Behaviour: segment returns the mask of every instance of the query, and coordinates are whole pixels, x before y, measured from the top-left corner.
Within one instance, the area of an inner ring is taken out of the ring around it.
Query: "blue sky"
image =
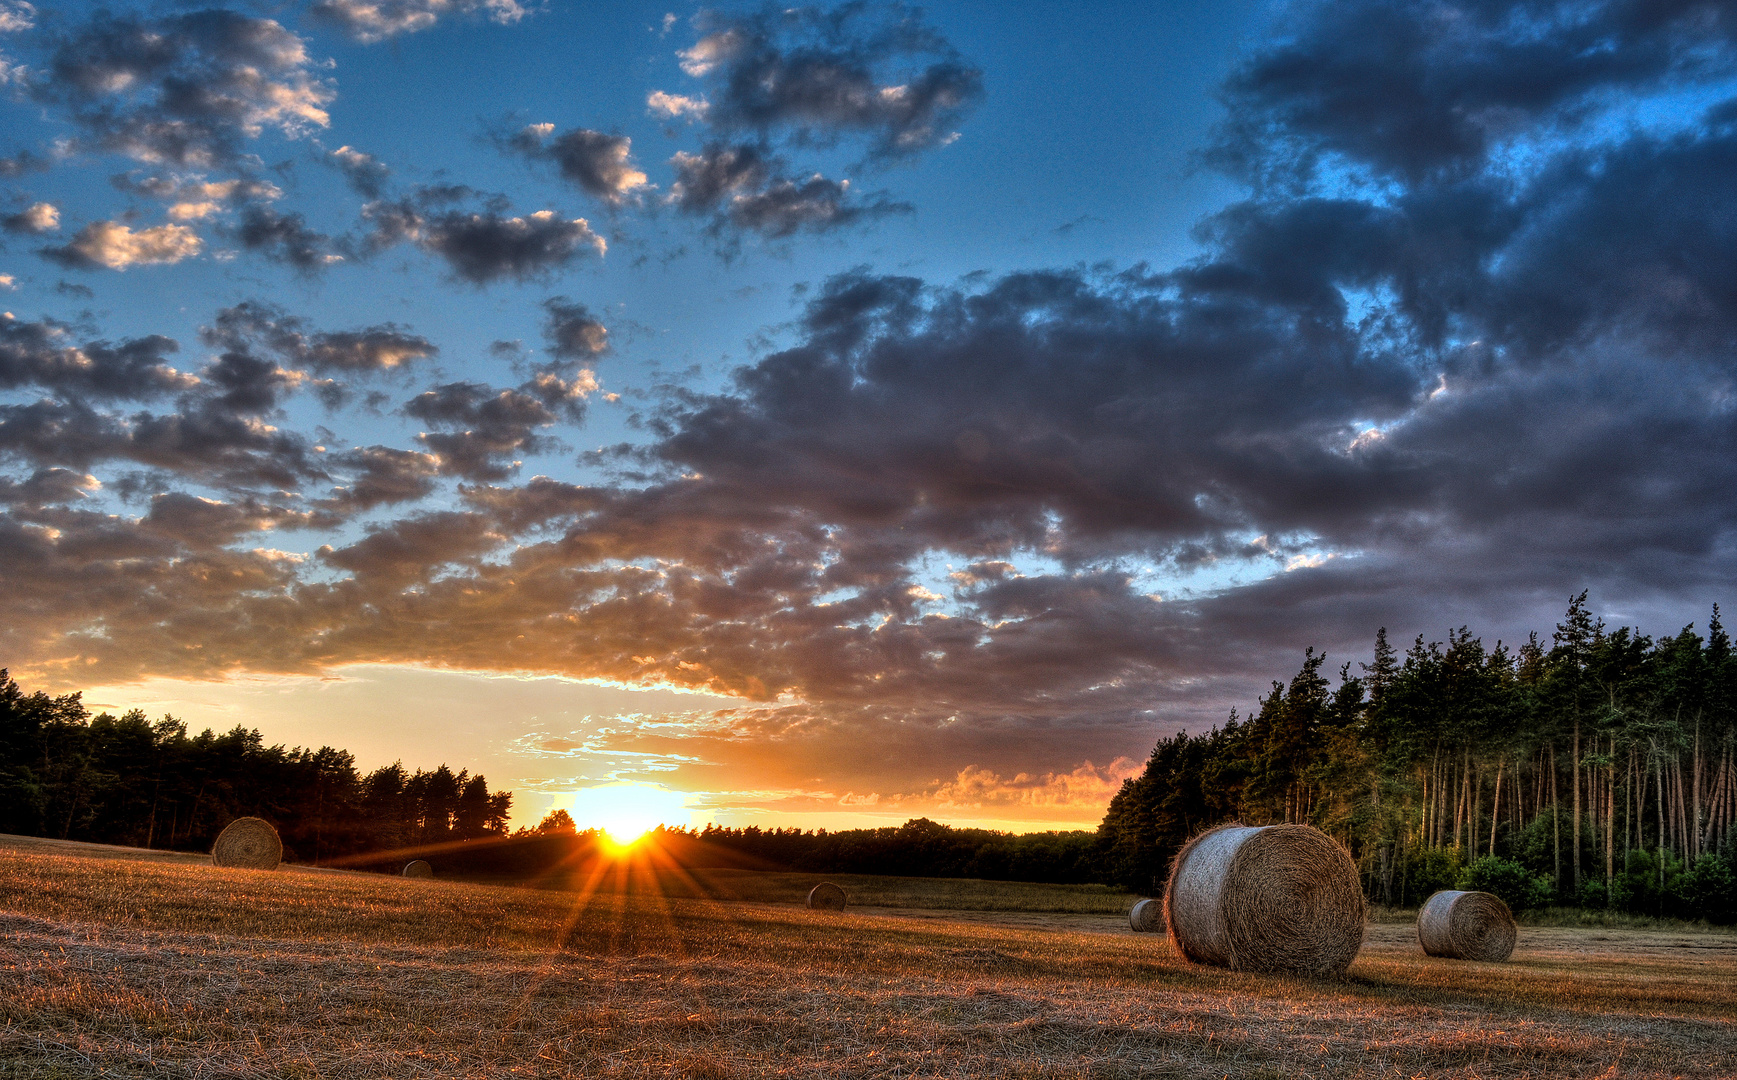
[[[1312,644],[1339,663],[1364,657],[1377,626],[1403,641],[1461,626],[1511,641],[1548,627],[1583,587],[1608,620],[1662,633],[1706,619],[1732,571],[1733,158],[1737,68],[1730,13],[1722,3],[1374,3],[686,7],[493,0],[91,5],[2,2],[0,454],[0,661],[25,683],[296,743],[350,745],[364,764],[463,765],[519,792],[522,819],[591,784],[640,779],[683,792],[699,817],[837,825],[928,816],[1020,828],[1090,824],[1160,735],[1246,708]]]

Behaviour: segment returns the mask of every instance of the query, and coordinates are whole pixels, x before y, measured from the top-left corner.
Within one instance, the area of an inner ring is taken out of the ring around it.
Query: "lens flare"
[[[602,829],[617,852],[624,851],[657,825],[685,825],[689,818],[686,795],[652,784],[625,782],[596,786],[573,793],[568,810],[578,827]]]

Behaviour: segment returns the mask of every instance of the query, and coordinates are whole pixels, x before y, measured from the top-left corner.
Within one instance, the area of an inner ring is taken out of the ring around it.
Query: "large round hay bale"
[[[809,909],[835,911],[844,910],[848,901],[845,891],[834,883],[824,882],[813,887],[807,896],[806,905]]]
[[[431,879],[435,876],[432,867],[427,861],[418,859],[410,862],[402,869],[402,876],[407,878],[426,879]]]
[[[1511,956],[1517,937],[1517,926],[1507,905],[1496,895],[1478,891],[1445,890],[1434,893],[1420,909],[1417,923],[1418,941],[1427,955],[1467,960],[1504,961]]]
[[[272,870],[278,866],[282,857],[282,843],[276,830],[271,824],[257,817],[242,817],[236,819],[223,829],[214,844],[211,855],[215,864],[224,867]]]
[[[1313,827],[1298,825],[1247,827],[1233,824],[1218,827],[1194,838],[1175,858],[1164,896],[1164,917],[1171,941],[1189,960],[1247,971],[1279,971],[1316,974],[1341,973],[1353,961],[1362,944],[1366,909],[1355,864],[1341,846]]]
[[[1129,921],[1131,929],[1136,932],[1157,932],[1162,926],[1162,902],[1155,899],[1142,899],[1134,904],[1129,913]]]

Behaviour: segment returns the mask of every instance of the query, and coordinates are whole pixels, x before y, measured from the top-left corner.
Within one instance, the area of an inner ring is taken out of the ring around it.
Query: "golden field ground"
[[[1121,916],[1127,897],[1104,890],[839,878],[855,896],[903,906],[854,907],[844,915],[814,915],[791,902],[813,878],[784,875],[654,873],[566,883],[582,891],[518,889],[294,868],[265,872],[217,869],[195,858],[0,837],[0,1077],[357,1077],[1709,1077],[1737,1077],[1737,934],[1685,930],[1524,928],[1512,963],[1481,965],[1422,957],[1406,923],[1372,924],[1362,955],[1341,980],[1244,975],[1185,964],[1159,936],[1131,934]]]

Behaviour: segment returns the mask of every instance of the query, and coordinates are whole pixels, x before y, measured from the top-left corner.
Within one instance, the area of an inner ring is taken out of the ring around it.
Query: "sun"
[[[621,782],[583,789],[572,794],[568,812],[580,829],[594,828],[603,830],[614,847],[620,851],[629,847],[646,833],[660,824],[679,825],[688,822],[687,796],[651,783]]]

